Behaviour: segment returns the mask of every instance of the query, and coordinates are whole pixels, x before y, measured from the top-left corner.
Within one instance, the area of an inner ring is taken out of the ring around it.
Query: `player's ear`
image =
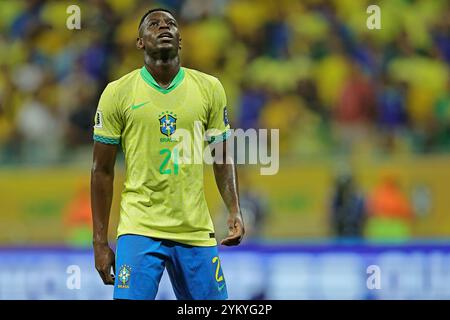
[[[181,36],[179,39],[179,50],[183,49],[182,48],[181,44],[182,40]]]
[[[139,37],[138,37],[136,41],[136,45],[137,49],[142,50],[144,47],[143,39]]]

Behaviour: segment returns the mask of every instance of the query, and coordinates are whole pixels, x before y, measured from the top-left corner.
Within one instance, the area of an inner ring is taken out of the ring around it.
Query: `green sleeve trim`
[[[111,138],[98,135],[94,134],[93,139],[94,141],[99,142],[105,144],[113,144],[113,145],[121,143],[120,142],[120,138]]]
[[[232,130],[228,129],[226,131],[219,135],[210,137],[208,140],[209,142],[209,144],[214,144],[222,142],[228,139],[231,135],[231,131]]]

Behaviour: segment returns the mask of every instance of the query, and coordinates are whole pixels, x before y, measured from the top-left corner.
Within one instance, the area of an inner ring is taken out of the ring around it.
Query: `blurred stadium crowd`
[[[29,1],[4,0],[0,5],[0,163],[53,163],[71,159],[74,152],[87,149],[91,142],[93,116],[99,96],[107,82],[114,80],[142,65],[142,53],[135,48],[138,21],[149,8],[160,6],[174,10],[180,23],[182,39],[182,65],[218,76],[226,87],[233,126],[244,128],[280,128],[280,153],[294,157],[367,152],[371,154],[450,152],[450,147],[450,7],[448,1],[403,0],[375,1],[381,8],[382,30],[369,30],[366,26],[368,1],[338,0],[332,1],[310,0],[301,1],[201,0],[162,0],[158,1],[122,0],[104,0],[78,1],[81,11],[81,30],[66,29],[67,7],[76,2],[35,0]]]

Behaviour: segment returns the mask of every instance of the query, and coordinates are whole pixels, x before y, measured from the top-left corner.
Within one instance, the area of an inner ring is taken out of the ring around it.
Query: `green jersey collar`
[[[184,78],[185,73],[183,68],[181,66],[177,74],[172,81],[168,88],[162,88],[156,81],[147,69],[143,66],[140,73],[144,81],[151,86],[160,92],[164,94],[168,93],[180,85],[180,84]]]

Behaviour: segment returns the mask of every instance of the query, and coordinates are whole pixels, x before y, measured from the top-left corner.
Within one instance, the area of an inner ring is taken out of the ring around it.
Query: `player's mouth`
[[[158,39],[173,39],[173,35],[171,33],[167,32],[165,32],[161,33],[159,36],[158,34]]]

